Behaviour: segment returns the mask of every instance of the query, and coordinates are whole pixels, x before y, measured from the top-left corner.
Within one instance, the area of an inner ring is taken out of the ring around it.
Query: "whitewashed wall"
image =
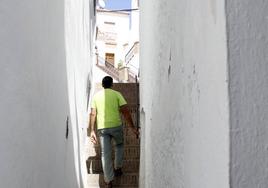
[[[227,2],[228,24],[229,59],[230,89],[230,100],[231,114],[230,118],[231,126],[231,168],[230,172],[231,182],[231,187],[240,188],[268,188],[268,115],[268,52],[268,2],[259,0],[254,1],[246,0],[231,0]]]
[[[65,31],[66,53],[67,72],[70,113],[74,141],[73,142],[75,158],[75,168],[78,182],[80,187],[86,187],[87,170],[86,169],[86,158],[84,150],[84,146],[87,140],[88,114],[89,97],[92,86],[91,82],[92,78],[92,60],[94,56],[93,51],[94,47],[93,42],[95,38],[95,19],[93,1],[83,0],[65,0]]]
[[[168,187],[203,188],[229,188],[228,166],[229,158],[229,132],[228,113],[227,58],[225,16],[225,2],[209,0],[202,1],[194,0],[173,0],[167,1],[155,0],[140,1],[141,9],[140,27],[141,55],[141,112],[142,140],[140,186],[156,188]]]
[[[0,187],[19,188],[74,188],[83,186],[83,169],[80,169],[81,158],[78,138],[82,135],[80,127],[83,121],[80,114],[85,114],[86,108],[86,83],[89,67],[89,26],[88,1],[81,0],[77,1],[65,0],[36,0],[11,1],[5,0],[0,3],[0,66],[0,117],[1,121],[0,132]],[[67,115],[70,117],[69,126],[69,138],[65,139]],[[67,68],[68,64],[68,78],[67,75]],[[68,100],[68,90],[70,94]],[[74,93],[77,98],[73,97]]]

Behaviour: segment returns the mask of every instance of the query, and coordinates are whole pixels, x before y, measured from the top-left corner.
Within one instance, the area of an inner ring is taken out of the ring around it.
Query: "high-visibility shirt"
[[[110,128],[120,126],[122,123],[120,116],[120,106],[127,104],[126,100],[124,98],[121,93],[111,89],[103,89],[94,95],[92,102],[91,108],[95,108],[97,113],[97,129]]]

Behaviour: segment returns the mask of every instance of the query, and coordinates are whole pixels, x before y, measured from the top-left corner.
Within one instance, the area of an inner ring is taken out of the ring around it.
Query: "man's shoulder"
[[[107,94],[109,95],[118,96],[122,96],[122,94],[120,92],[110,88],[111,89],[106,90],[104,89],[99,91],[94,94],[94,98],[97,98]]]
[[[108,89],[109,93],[112,93],[117,95],[121,95],[122,94],[118,91],[110,88]]]
[[[99,91],[98,91],[93,95],[93,99],[95,99],[104,94],[102,93],[105,91],[101,90]]]
[[[111,91],[117,94],[122,94],[118,91],[113,89],[110,89]]]

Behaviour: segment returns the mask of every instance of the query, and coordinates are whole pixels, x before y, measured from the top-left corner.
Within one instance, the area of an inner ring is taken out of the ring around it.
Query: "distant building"
[[[132,3],[132,9],[135,9],[135,11],[114,11],[103,9],[97,9],[97,16],[96,47],[96,56],[95,77],[95,82],[100,82],[100,79],[107,74],[113,77],[115,81],[124,82],[135,82],[137,77],[139,73],[139,49],[138,51],[139,43],[139,21],[138,2],[135,0]]]
[[[128,39],[130,34],[129,25],[129,18],[130,14],[127,12],[110,12],[109,10],[101,9],[97,9],[97,32],[96,45],[99,58],[104,60],[111,65],[117,69],[118,65],[124,61],[124,51],[128,43]],[[104,63],[102,61],[97,63]]]

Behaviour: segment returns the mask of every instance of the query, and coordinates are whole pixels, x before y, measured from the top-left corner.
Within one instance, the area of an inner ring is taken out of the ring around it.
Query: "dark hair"
[[[113,78],[109,76],[105,76],[102,81],[102,86],[105,88],[111,88],[113,84]]]

